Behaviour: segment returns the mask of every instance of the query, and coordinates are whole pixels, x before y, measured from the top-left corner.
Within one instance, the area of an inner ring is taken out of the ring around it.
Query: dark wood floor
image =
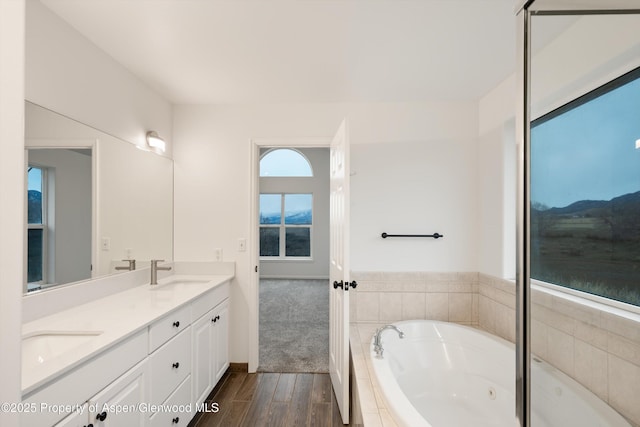
[[[332,427],[343,426],[331,385],[329,374],[291,373],[258,373],[234,372],[228,371],[211,394],[209,401],[218,404],[219,409],[217,413],[198,414],[190,423],[190,427],[200,427],[271,426],[286,427],[317,426]]]

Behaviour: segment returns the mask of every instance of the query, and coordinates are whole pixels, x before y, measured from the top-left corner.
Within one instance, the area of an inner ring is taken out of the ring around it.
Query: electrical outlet
[[[216,248],[215,247],[214,252],[215,261],[220,262],[222,261],[223,257],[223,252],[221,248]]]
[[[238,250],[239,252],[243,252],[246,251],[246,240],[245,238],[242,238],[238,239]]]

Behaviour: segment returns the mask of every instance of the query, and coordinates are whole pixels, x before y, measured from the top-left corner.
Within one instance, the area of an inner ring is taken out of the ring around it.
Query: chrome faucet
[[[128,262],[128,265],[126,266],[119,266],[115,267],[115,270],[123,270],[134,271],[136,268],[136,260],[134,259],[124,259],[123,262]]]
[[[172,268],[168,266],[162,267],[157,266],[158,262],[164,262],[164,260],[151,260],[151,276],[150,285],[157,285],[157,271],[159,270],[163,270],[168,271]]]
[[[399,328],[394,325],[389,324],[382,327],[376,330],[374,337],[374,350],[378,357],[382,358],[384,350],[382,346],[381,340],[381,336],[382,332],[388,329],[392,329],[396,331],[401,339],[405,337],[405,335]]]

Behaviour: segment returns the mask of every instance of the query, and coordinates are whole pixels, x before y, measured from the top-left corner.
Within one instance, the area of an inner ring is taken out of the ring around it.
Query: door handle
[[[340,282],[334,281],[333,284],[334,289],[341,288],[346,291],[348,291],[350,287],[355,289],[358,285],[356,281],[348,282],[344,282],[341,280]]]

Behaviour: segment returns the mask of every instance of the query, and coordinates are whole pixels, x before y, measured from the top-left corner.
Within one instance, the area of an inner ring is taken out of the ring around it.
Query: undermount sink
[[[177,278],[164,282],[160,281],[157,285],[149,285],[150,290],[154,291],[163,290],[169,291],[192,285],[209,283],[207,282],[211,281],[207,279],[183,279]]]
[[[27,333],[22,336],[22,357],[24,366],[37,366],[70,351],[74,350],[103,333],[103,331],[72,331],[44,330]]]

